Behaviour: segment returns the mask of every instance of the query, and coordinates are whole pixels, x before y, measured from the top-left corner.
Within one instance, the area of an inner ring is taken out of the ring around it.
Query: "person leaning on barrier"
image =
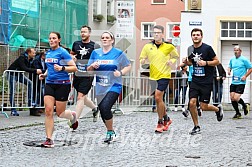
[[[21,73],[9,72],[8,77],[9,77],[10,95],[10,103],[12,107],[11,110],[11,115],[14,116],[19,116],[19,113],[16,111],[15,106],[14,94],[16,93],[15,90],[15,82],[17,82],[17,81],[26,85],[28,90],[28,106],[30,107],[32,104],[31,91],[32,81],[27,77],[22,74],[24,73]],[[41,74],[42,72],[42,70],[41,69],[31,68],[31,62],[35,56],[36,55],[35,50],[34,48],[27,48],[24,54],[21,55],[9,66],[8,70],[12,70],[23,71],[36,74]]]
[[[239,45],[235,45],[237,46],[234,46],[234,52],[235,56],[231,58],[230,63],[229,61],[228,70],[227,68],[228,75],[231,75],[231,69],[232,71],[232,82],[230,86],[230,97],[232,105],[236,112],[236,113],[233,117],[233,119],[237,119],[241,118],[241,113],[239,112],[238,103],[241,104],[244,110],[244,115],[248,115],[249,111],[249,109],[248,105],[246,105],[241,97],[241,96],[244,92],[245,87],[246,83],[246,78],[251,74],[252,70],[252,65],[250,61],[244,56],[240,53],[242,53],[242,50]]]
[[[44,109],[40,107],[43,107],[44,105],[44,94],[45,80],[40,81],[38,75],[33,75],[33,80],[32,78],[33,84],[33,100],[35,104],[36,102],[36,107],[30,109],[30,115],[36,116],[40,116],[40,113],[42,113]],[[37,69],[41,69],[43,74],[45,72],[47,68],[45,62],[45,51],[42,51],[38,53],[38,54],[35,58],[32,63],[32,67]],[[38,107],[40,108],[35,108]]]

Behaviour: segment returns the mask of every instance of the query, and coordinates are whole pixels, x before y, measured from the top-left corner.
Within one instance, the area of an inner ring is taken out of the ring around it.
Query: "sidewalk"
[[[4,130],[20,128],[21,127],[26,127],[39,125],[43,125],[45,120],[45,113],[41,114],[41,116],[30,116],[30,114],[29,110],[25,111],[18,111],[20,115],[18,116],[12,116],[10,115],[10,111],[4,111],[8,114],[9,118],[6,118],[4,114],[0,114],[0,131]],[[91,109],[90,109],[87,107],[85,107],[82,112],[81,117],[91,118],[92,116]],[[66,120],[66,119],[59,118],[59,117],[55,115],[54,117],[54,121],[57,122],[67,121]],[[129,112],[133,109],[131,108],[124,108],[123,110],[127,112]],[[76,106],[71,106],[69,109],[73,111],[74,111],[75,107]]]
[[[19,111],[20,116],[12,116],[10,115],[10,111],[6,111],[7,115],[8,113],[9,118],[6,118],[4,114],[0,114],[0,130],[10,129],[14,129],[15,128],[29,126],[43,124],[44,122],[44,114],[41,114],[41,116],[32,116],[28,115],[31,113],[28,111]]]

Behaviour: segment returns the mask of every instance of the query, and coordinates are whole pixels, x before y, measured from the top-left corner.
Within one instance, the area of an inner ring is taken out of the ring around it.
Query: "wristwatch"
[[[66,70],[65,69],[65,66],[62,66],[61,72],[62,71]]]

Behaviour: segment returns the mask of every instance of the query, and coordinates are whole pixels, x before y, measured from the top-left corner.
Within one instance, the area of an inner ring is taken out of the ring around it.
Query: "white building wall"
[[[252,11],[251,7],[252,5],[252,1],[246,0],[238,0],[240,1],[234,0],[202,0],[202,8],[201,13],[197,13],[195,12],[185,11],[181,13],[181,36],[180,34],[181,42],[181,48],[180,52],[182,57],[186,56],[187,52],[187,47],[192,44],[190,33],[193,28],[197,27],[202,29],[203,31],[203,42],[208,43],[206,44],[214,45],[215,37],[217,32],[216,31],[216,18],[219,17],[223,16],[236,17],[243,17],[252,16]],[[191,21],[195,21],[202,22],[202,26],[190,26],[189,23]],[[213,48],[216,49],[218,48]]]
[[[252,22],[252,12],[251,8],[252,4],[252,1],[246,0],[239,0],[241,1],[233,0],[201,0],[201,11],[188,11],[187,9],[181,13],[181,25],[180,23],[181,33],[180,37],[181,39],[181,48],[180,46],[181,59],[187,56],[187,49],[189,45],[192,45],[191,34],[190,34],[192,29],[197,27],[203,29],[203,42],[208,44],[212,46],[220,60],[221,60],[225,70],[230,59],[233,54],[233,44],[240,44],[243,48],[243,54],[251,60],[252,60],[251,52],[252,50],[252,38],[227,38],[225,39],[220,37],[221,24],[219,23],[223,20],[228,21],[247,21]],[[252,99],[250,94],[252,86],[248,81],[242,98],[247,102],[252,103]],[[230,82],[224,81],[223,100],[224,103],[229,103],[229,86]],[[194,22],[202,25],[189,25],[190,22]],[[250,77],[248,80],[252,78]]]

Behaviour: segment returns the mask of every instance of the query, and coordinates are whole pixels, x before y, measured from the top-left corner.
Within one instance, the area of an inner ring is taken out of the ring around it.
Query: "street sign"
[[[174,37],[178,37],[180,34],[180,27],[176,25],[174,27],[173,25],[172,33]]]
[[[175,46],[180,46],[180,44],[181,42],[179,37],[174,37],[176,38],[172,38],[172,44]]]

